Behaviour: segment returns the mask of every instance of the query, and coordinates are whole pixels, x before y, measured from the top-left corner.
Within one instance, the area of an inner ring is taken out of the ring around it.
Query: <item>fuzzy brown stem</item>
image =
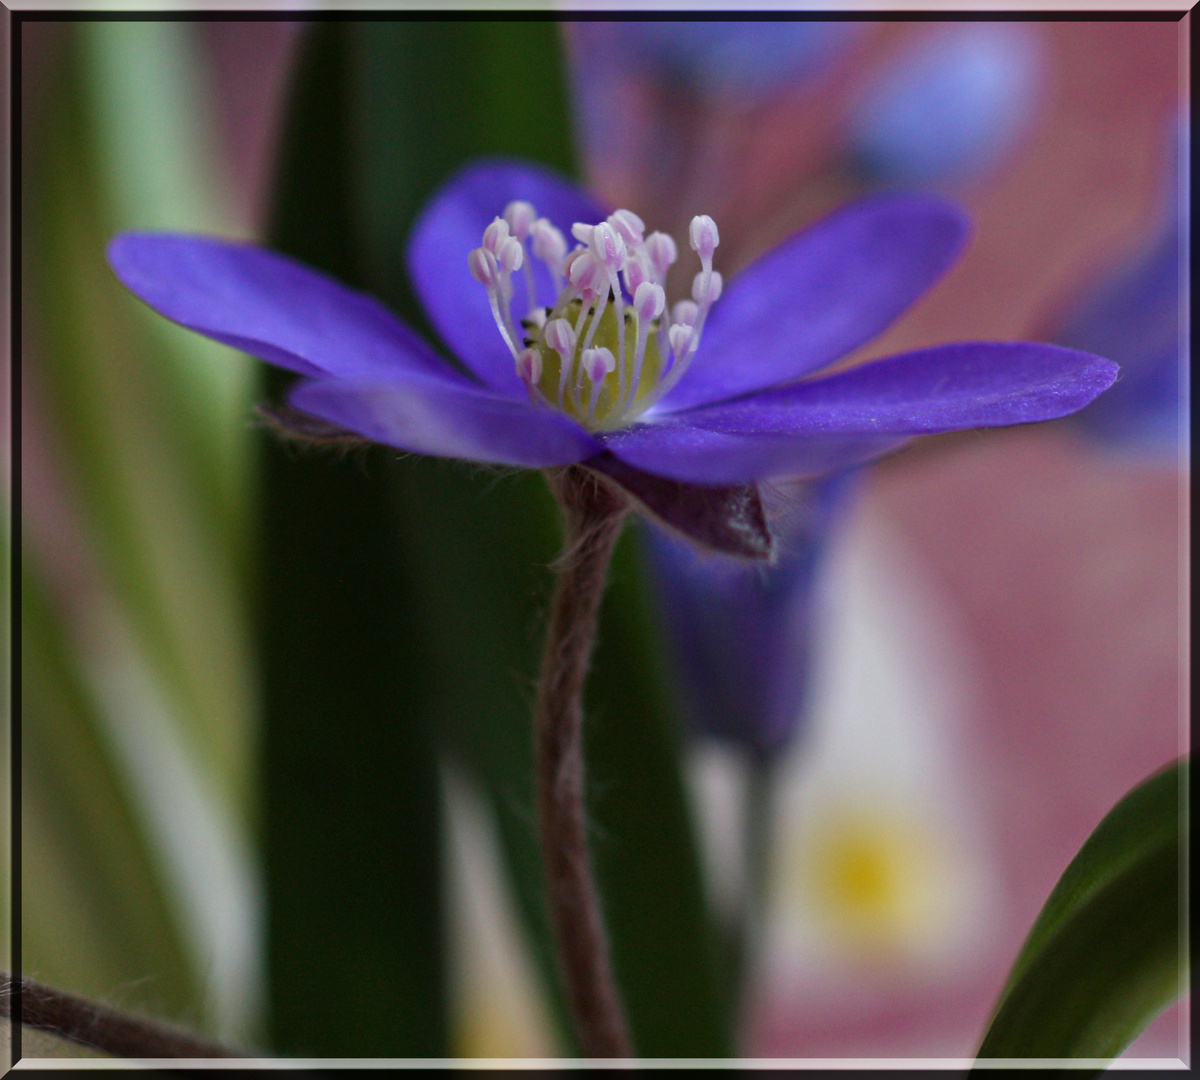
[[[14,1016],[23,1026],[47,1032],[70,1042],[121,1058],[220,1058],[246,1056],[214,1042],[155,1020],[127,1013],[24,977],[20,983],[19,1017],[13,1007],[15,986],[10,973],[0,971],[0,1016]]]
[[[591,870],[587,846],[582,745],[582,695],[609,563],[628,508],[624,497],[602,477],[579,465],[547,473],[565,517],[565,542],[553,599],[534,713],[535,744],[541,838],[551,920],[570,1009],[582,1053],[587,1058],[621,1058],[633,1055],[626,1023],[610,965],[607,941]]]

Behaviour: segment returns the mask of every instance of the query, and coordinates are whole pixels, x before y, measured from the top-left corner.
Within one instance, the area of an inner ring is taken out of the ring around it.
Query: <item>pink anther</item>
[[[541,355],[536,349],[528,348],[520,353],[516,360],[516,369],[518,376],[528,385],[539,383],[542,373],[543,367]]]
[[[678,256],[677,246],[673,238],[663,232],[655,232],[645,239],[645,248],[659,281],[663,281],[670,267],[676,260]]]
[[[618,231],[606,221],[594,226],[589,243],[589,248],[609,273],[616,273],[624,267],[627,257],[627,250],[625,242]]]
[[[699,310],[698,306],[695,302],[688,300],[683,300],[676,303],[672,310],[672,319],[674,323],[691,326],[695,325]]]
[[[473,250],[469,253],[468,264],[473,277],[481,284],[490,290],[495,289],[498,283],[499,267],[495,255],[486,248],[482,247]]]
[[[520,241],[510,236],[501,242],[496,253],[496,258],[499,265],[506,273],[511,273],[521,268],[524,260],[524,248]]]
[[[567,250],[566,242],[562,232],[558,229],[546,218],[539,218],[531,224],[530,231],[533,254],[555,269],[559,268]]]
[[[627,288],[630,293],[636,294],[637,289],[645,282],[651,281],[651,275],[643,249],[643,252],[630,252],[623,272]]]
[[[536,212],[533,206],[528,201],[512,201],[506,206],[503,216],[509,227],[511,235],[518,240],[523,242],[530,232],[530,228],[536,217]]]
[[[691,221],[689,231],[689,239],[690,247],[699,254],[701,260],[711,259],[712,255],[719,243],[719,234],[715,223],[712,218],[707,215],[696,215]]]
[[[580,359],[583,367],[588,376],[594,383],[598,383],[616,368],[616,359],[611,350],[605,347],[596,347],[585,350],[582,354]]]
[[[684,324],[673,324],[668,331],[668,338],[673,352],[678,362],[686,358],[693,339],[694,327]]]
[[[648,322],[658,317],[665,308],[665,293],[661,286],[651,282],[645,281],[637,287],[634,298],[634,307],[640,320]]]
[[[569,356],[573,353],[576,343],[576,335],[568,319],[559,318],[548,321],[543,330],[543,341],[551,348],[557,351],[564,356]]]
[[[503,242],[509,238],[510,234],[508,223],[502,217],[496,217],[485,229],[482,242],[483,247],[494,254],[498,254],[499,249]]]
[[[570,260],[570,265],[568,273],[571,284],[585,293],[598,293],[606,281],[605,268],[591,251],[585,249],[580,251],[576,257]]]
[[[633,212],[626,209],[618,209],[606,220],[620,235],[627,245],[631,246],[642,244],[645,226],[641,218]]]

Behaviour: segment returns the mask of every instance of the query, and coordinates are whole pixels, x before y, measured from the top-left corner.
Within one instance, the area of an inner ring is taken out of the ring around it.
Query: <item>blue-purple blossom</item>
[[[1176,459],[1187,443],[1187,378],[1189,369],[1185,323],[1180,318],[1187,287],[1181,272],[1188,236],[1187,204],[1180,199],[1180,191],[1188,192],[1187,184],[1178,182],[1179,143],[1187,134],[1180,126],[1172,131],[1170,182],[1165,193],[1165,220],[1151,241],[1123,265],[1110,271],[1099,283],[1060,317],[1053,338],[1065,345],[1089,350],[1098,349],[1121,365],[1121,378],[1111,391],[1077,418],[1080,428],[1114,448]]]
[[[829,21],[647,21],[581,25],[582,33],[612,35],[626,63],[682,83],[709,97],[727,96],[751,101],[787,88],[802,85],[822,72],[852,41],[861,30],[861,23]]]
[[[1105,443],[1177,455],[1182,430],[1180,409],[1186,407],[1181,385],[1187,370],[1181,362],[1179,235],[1173,228],[1160,236],[1150,249],[1114,275],[1074,311],[1063,329],[1054,336],[1074,347],[1101,348],[1121,363],[1122,378],[1096,406],[1080,416],[1081,427]]]
[[[1117,365],[1100,357],[1057,346],[1023,342],[949,344],[902,354],[825,375],[819,373],[878,334],[947,271],[967,239],[962,212],[933,196],[893,194],[865,198],[790,238],[724,285],[712,265],[720,235],[711,219],[696,217],[690,235],[693,300],[665,306],[666,275],[677,252],[675,242],[649,234],[634,213],[607,211],[577,187],[537,167],[489,160],[463,169],[436,194],[415,225],[407,253],[412,282],[434,328],[465,370],[458,369],[378,302],[292,260],[254,245],[190,236],[130,232],[113,240],[108,256],[119,278],[149,305],[178,323],[303,376],[289,393],[291,407],[368,439],[415,453],[515,466],[552,467],[579,462],[703,486],[746,484],[774,476],[815,477],[879,456],[920,434],[1046,420],[1079,410],[1114,381]]]
[[[854,161],[875,179],[883,183],[921,184],[963,181],[983,171],[1011,147],[1031,121],[1041,84],[1043,46],[1035,28],[1013,24],[959,24],[918,41],[883,69],[848,121],[848,147]]]
[[[813,644],[820,632],[822,594],[818,584],[828,546],[857,486],[858,470],[847,470],[787,492],[787,503],[776,520],[779,553],[776,563],[769,567],[718,554],[698,552],[693,546],[654,526],[644,529],[644,545],[686,719],[694,731],[741,746],[764,758],[777,753],[802,731],[808,696]]]

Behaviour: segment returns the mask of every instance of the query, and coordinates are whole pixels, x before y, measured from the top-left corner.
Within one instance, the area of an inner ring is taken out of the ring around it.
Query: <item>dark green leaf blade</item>
[[[1054,889],[1023,947],[977,1057],[984,1059],[1023,1058],[1112,1058],[1120,1054],[1154,1016],[1169,1004],[1181,991],[1181,855],[1179,826],[1181,795],[1187,787],[1188,765],[1186,759],[1146,781],[1117,804],[1087,840]]]
[[[271,1041],[276,1052],[312,1056],[446,1057],[448,1051],[440,870],[441,842],[437,769],[420,674],[428,665],[397,568],[388,474],[393,457],[375,446],[356,461],[338,461],[335,455],[299,454],[271,439],[263,440],[260,634],[264,695],[264,833],[268,890],[268,969]],[[271,240],[275,246],[356,286],[366,280],[354,229],[354,49],[350,27],[332,22],[310,26],[292,98],[276,187]],[[276,396],[285,380],[273,372]]]

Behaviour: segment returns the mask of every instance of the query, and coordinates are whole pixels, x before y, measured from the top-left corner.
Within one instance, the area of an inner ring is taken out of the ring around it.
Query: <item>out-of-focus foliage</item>
[[[1186,803],[1189,769],[1186,760],[1146,781],[1123,799],[1096,828],[1055,886],[1015,963],[1000,1004],[978,1052],[978,1058],[1112,1058],[1120,1054],[1146,1024],[1182,992],[1187,982],[1181,866],[1181,812]]]
[[[54,78],[34,88],[41,120],[23,158],[23,399],[22,708],[24,720],[23,961],[26,972],[79,991],[147,1007],[240,1040],[253,1035],[257,1005],[257,882],[250,842],[253,820],[253,648],[245,626],[246,518],[250,473],[244,417],[252,390],[252,368],[153,316],[121,289],[103,261],[104,244],[116,229],[135,226],[235,230],[222,205],[223,182],[206,147],[205,95],[189,27],[179,23],[88,23],[29,35]]]

